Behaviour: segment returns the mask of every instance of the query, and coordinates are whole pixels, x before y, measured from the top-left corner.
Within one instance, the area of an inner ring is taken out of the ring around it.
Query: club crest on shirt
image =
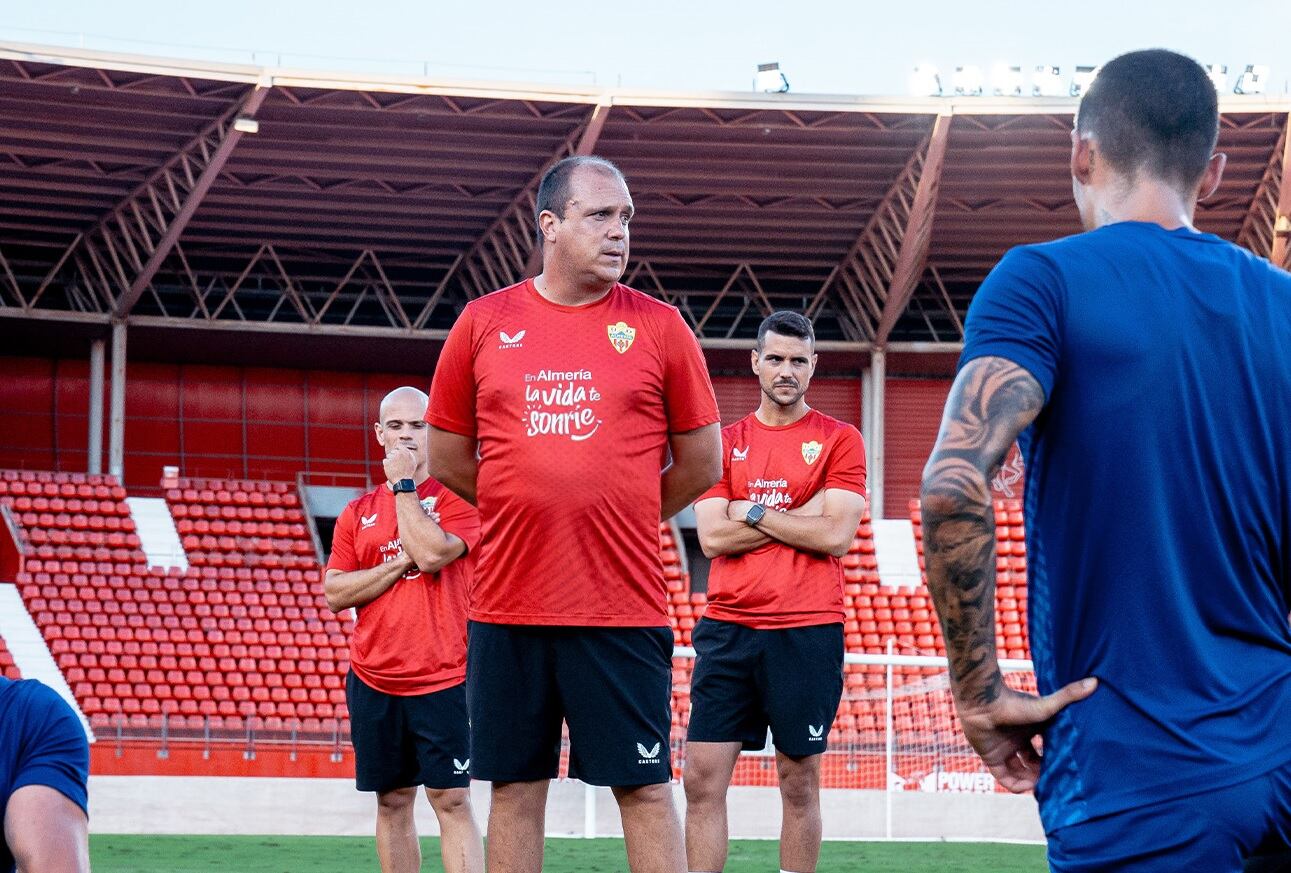
[[[621,354],[625,353],[633,344],[636,333],[636,329],[627,325],[624,321],[620,321],[607,327],[609,339],[612,346]]]
[[[437,499],[435,495],[421,499],[420,504],[426,514],[429,515],[435,511]]]
[[[809,465],[814,464],[816,460],[820,457],[823,447],[821,443],[815,440],[802,443],[801,450],[804,461]]]

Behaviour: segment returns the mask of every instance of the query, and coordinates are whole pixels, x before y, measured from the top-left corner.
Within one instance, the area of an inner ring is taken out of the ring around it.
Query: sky
[[[1095,65],[1129,49],[1162,46],[1189,53],[1204,63],[1228,64],[1231,85],[1247,63],[1271,65],[1269,93],[1291,92],[1291,2],[1287,0],[1177,0],[1083,0],[1079,3],[919,0],[832,2],[825,0],[641,0],[635,3],[586,2],[582,0],[458,0],[454,3],[389,0],[337,3],[322,0],[109,0],[0,0],[0,40],[68,45],[112,51],[306,68],[459,79],[692,91],[750,90],[757,63],[779,62],[794,92],[863,95],[907,95],[913,65],[932,62],[945,74],[958,65],[1008,63],[1029,71],[1039,64],[1059,65],[1065,78],[1078,65]]]

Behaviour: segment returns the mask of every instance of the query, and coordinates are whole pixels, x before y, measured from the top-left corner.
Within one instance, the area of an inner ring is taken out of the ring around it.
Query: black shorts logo
[[[647,748],[644,744],[637,742],[636,747],[638,752],[641,756],[638,761],[639,764],[656,764],[660,763],[659,755],[661,748],[661,742],[656,742],[652,748]]]

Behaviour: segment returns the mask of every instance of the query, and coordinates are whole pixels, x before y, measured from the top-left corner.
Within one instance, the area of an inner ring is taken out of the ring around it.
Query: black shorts
[[[844,632],[841,623],[771,630],[754,629],[739,624],[703,618],[695,626],[691,637],[698,656],[691,678],[691,709],[687,742],[740,742],[745,750],[763,749],[769,726],[776,749],[795,759],[825,752],[828,735],[838,709],[843,687]]]
[[[357,790],[382,793],[401,788],[420,786],[438,789],[469,787],[470,735],[464,683],[424,695],[406,696],[389,695],[371,688],[351,671],[347,676],[346,691],[355,757]]]
[[[468,656],[468,697],[472,722],[471,773],[475,779],[503,782],[548,780],[558,775],[562,720],[568,723],[570,740],[570,776],[596,786],[629,786],[664,783],[671,779],[670,733],[671,657],[674,638],[667,627],[561,627],[510,625],[470,622]]]

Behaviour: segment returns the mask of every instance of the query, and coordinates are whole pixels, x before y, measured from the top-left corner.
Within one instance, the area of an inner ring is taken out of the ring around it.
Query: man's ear
[[[1197,201],[1204,201],[1215,193],[1221,182],[1227,159],[1226,154],[1217,152],[1211,156],[1199,184]]]
[[[1073,129],[1071,133],[1072,144],[1071,161],[1071,174],[1081,185],[1087,185],[1091,183],[1095,161],[1096,146],[1093,139],[1087,136],[1082,137],[1078,131]]]
[[[759,354],[759,349],[755,348],[751,350],[751,368],[754,374],[758,374],[758,367],[760,352]]]
[[[543,210],[538,217],[538,223],[543,239],[545,243],[550,243],[554,241],[555,231],[556,225],[561,219],[550,210]]]

